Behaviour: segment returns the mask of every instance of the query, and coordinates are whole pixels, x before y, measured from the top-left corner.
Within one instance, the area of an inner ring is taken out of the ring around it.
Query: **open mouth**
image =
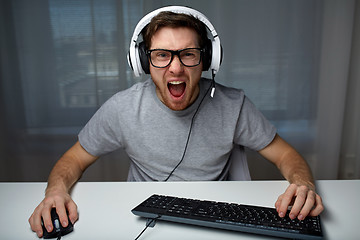
[[[182,81],[171,81],[173,82],[169,82],[167,86],[168,86],[169,91],[172,96],[177,98],[181,97],[184,93],[186,88],[186,83]]]

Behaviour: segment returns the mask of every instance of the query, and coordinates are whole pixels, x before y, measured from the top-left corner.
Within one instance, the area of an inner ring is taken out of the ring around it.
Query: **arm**
[[[278,135],[276,135],[273,141],[265,148],[259,151],[260,154],[270,161],[275,164],[285,178],[289,181],[290,185],[283,194],[279,196],[278,200],[276,201],[275,205],[280,217],[284,216],[289,206],[293,204],[290,214],[291,219],[298,217],[299,220],[303,220],[307,215],[314,216],[319,215],[324,209],[321,198],[315,191],[315,183],[309,166],[299,153]]]
[[[68,224],[67,215],[66,211],[68,211],[69,217],[71,222],[73,223],[78,219],[77,207],[71,198],[69,192],[71,188],[77,181],[85,170],[89,166],[98,158],[91,155],[82,147],[78,141],[59,159],[59,160],[55,165],[49,176],[48,183],[45,193],[45,198],[37,207],[29,219],[29,222],[33,231],[37,233],[38,237],[42,237],[43,233],[41,225],[41,219],[43,217],[44,225],[49,232],[52,231],[53,227],[51,221],[50,212],[51,208],[56,207],[61,223],[65,228]]]

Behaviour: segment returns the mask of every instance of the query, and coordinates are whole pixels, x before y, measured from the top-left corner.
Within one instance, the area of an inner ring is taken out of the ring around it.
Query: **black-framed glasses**
[[[149,57],[151,63],[154,67],[161,68],[165,68],[170,65],[174,57],[174,55],[178,56],[180,61],[184,66],[189,67],[193,67],[199,65],[201,61],[203,49],[199,48],[185,48],[187,49],[178,50],[174,51],[174,50],[161,49],[157,49],[147,50],[146,52]]]

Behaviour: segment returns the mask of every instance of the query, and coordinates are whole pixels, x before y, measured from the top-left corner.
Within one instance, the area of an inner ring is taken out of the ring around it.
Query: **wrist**
[[[301,177],[295,174],[294,175],[290,181],[288,181],[292,184],[294,184],[298,186],[305,186],[309,188],[311,190],[315,192],[316,186],[315,188],[315,184],[312,178],[310,179],[304,179]]]
[[[45,196],[55,194],[64,193],[68,193],[68,191],[66,187],[62,185],[53,185],[48,183],[48,185],[45,191]]]

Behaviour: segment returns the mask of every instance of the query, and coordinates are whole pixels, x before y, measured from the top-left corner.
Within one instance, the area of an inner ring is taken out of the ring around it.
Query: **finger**
[[[280,195],[275,203],[275,207],[277,212],[279,213],[280,208],[282,200],[283,200],[283,196],[285,194],[283,194],[281,195]],[[289,206],[293,205],[293,199],[292,199],[289,204]]]
[[[64,205],[65,204],[60,204],[56,206],[56,211],[59,217],[60,222],[63,227],[67,227],[68,225],[68,219],[66,209]]]
[[[308,188],[305,186],[301,186],[297,188],[297,191],[295,200],[291,210],[289,214],[290,219],[295,219],[299,214],[307,200],[308,194]],[[314,202],[313,200],[312,205]]]
[[[42,237],[43,233],[42,227],[41,224],[41,217],[39,213],[38,215],[36,211],[34,211],[34,212],[29,219],[29,221],[32,231],[36,232],[37,236],[40,238]]]
[[[287,210],[295,195],[297,186],[295,184],[291,184],[286,190],[282,197],[282,200],[279,209],[279,215],[280,217],[284,217],[286,214]]]
[[[309,213],[314,206],[315,204],[315,193],[313,191],[309,191],[307,195],[307,197],[305,203],[300,212],[298,216],[299,221],[300,220],[304,220],[306,216],[308,216]]]
[[[315,202],[316,200],[315,207],[314,209],[310,211],[309,215],[312,216],[317,216],[324,210],[324,206],[322,202],[322,198],[318,195],[316,193]]]
[[[69,218],[73,225],[78,219],[78,215],[77,206],[74,201],[71,200],[67,205],[66,208],[67,206],[68,214]]]
[[[282,199],[282,195],[280,195],[275,203],[275,207],[277,212],[279,212],[279,210],[281,203]]]
[[[47,206],[49,207],[44,207],[41,212],[41,216],[43,220],[44,227],[46,228],[47,232],[51,232],[53,229],[53,225],[51,219],[51,214],[50,214],[52,206]]]

